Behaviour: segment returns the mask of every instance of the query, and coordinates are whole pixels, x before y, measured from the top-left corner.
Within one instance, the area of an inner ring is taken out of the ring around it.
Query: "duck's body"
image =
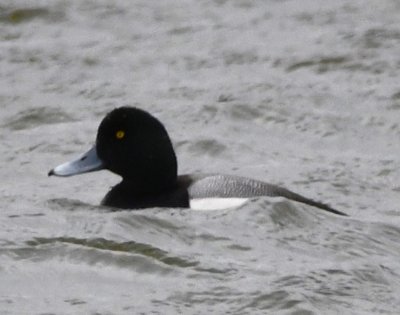
[[[195,208],[194,204],[207,199],[219,200],[224,199],[229,202],[233,200],[238,204],[248,199],[262,196],[283,197],[319,208],[340,215],[346,215],[322,203],[314,201],[292,192],[287,189],[249,178],[229,175],[177,175],[177,161],[171,141],[163,125],[155,118],[145,111],[130,107],[121,107],[112,111],[104,118],[99,127],[95,146],[77,160],[65,163],[50,171],[48,175],[69,176],[103,169],[107,169],[119,175],[123,178],[121,182],[112,188],[104,198],[102,204],[108,206],[126,209],[140,209],[154,207],[168,207]]]

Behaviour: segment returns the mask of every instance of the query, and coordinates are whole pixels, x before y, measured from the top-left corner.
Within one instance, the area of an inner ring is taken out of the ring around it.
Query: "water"
[[[0,179],[0,314],[394,314],[398,314],[400,286],[399,148],[400,120],[399,58],[400,30],[398,20],[400,6],[397,0],[371,1],[261,1],[8,1],[0,1]],[[347,218],[330,215],[313,208],[279,198],[260,198],[236,209],[200,212],[177,209],[157,209],[112,212],[98,204],[107,191],[119,179],[106,171],[64,179],[46,177],[49,169],[86,151],[92,145],[100,119],[112,108],[123,105],[138,106],[149,111],[164,122],[175,144],[181,173],[214,172],[243,175],[282,185],[306,196],[326,202],[351,216]]]

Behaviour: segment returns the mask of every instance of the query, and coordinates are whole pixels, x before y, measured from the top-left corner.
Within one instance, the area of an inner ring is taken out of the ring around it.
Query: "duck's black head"
[[[177,159],[171,141],[162,123],[150,114],[140,109],[131,107],[121,107],[109,112],[99,125],[95,146],[80,158],[75,161],[63,164],[50,171],[49,175],[69,176],[101,169],[107,169],[121,176],[124,182],[129,182],[129,186],[135,193],[152,193],[165,190],[175,185],[177,177]]]
[[[147,189],[148,185],[154,189],[160,188],[165,190],[164,186],[176,181],[177,175],[177,165],[176,156],[171,142],[166,130],[160,121],[148,113],[137,108],[127,107],[121,107],[110,112],[103,120],[99,126],[96,141],[96,148],[98,156],[107,169],[123,177],[124,180],[138,182],[143,189]]]

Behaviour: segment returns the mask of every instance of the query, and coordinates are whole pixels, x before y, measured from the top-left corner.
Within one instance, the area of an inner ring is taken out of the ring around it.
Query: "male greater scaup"
[[[180,207],[185,208],[194,207],[195,202],[211,198],[215,200],[226,199],[242,202],[250,198],[265,196],[279,196],[316,207],[338,215],[347,215],[323,203],[317,202],[280,187],[249,178],[229,175],[177,175],[177,161],[173,146],[166,130],[161,122],[144,110],[131,107],[120,107],[109,112],[99,126],[95,146],[75,161],[64,163],[51,170],[47,175],[70,176],[105,169],[122,176],[122,181],[111,189],[103,199],[102,204],[108,206],[127,209],[137,209],[155,207]]]

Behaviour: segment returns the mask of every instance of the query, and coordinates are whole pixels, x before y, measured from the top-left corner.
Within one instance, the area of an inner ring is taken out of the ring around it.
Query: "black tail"
[[[316,207],[335,214],[345,216],[349,216],[345,213],[340,211],[333,208],[326,204],[309,199],[293,192],[284,188],[279,187],[276,191],[278,195],[286,198],[292,200]]]

